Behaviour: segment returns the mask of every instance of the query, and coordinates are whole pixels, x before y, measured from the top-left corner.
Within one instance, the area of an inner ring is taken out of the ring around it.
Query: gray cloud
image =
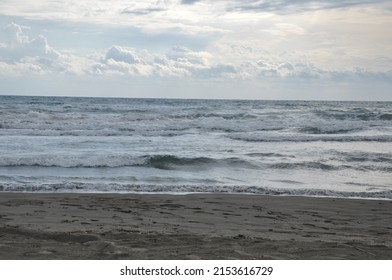
[[[197,2],[200,2],[202,0],[181,0],[181,3],[184,4],[193,4]]]
[[[150,7],[148,8],[136,8],[138,9],[131,8],[127,8],[121,11],[121,14],[127,14],[142,15],[146,15],[152,13],[159,12],[167,10],[167,9],[159,7]]]
[[[381,3],[387,2],[384,0],[376,0],[372,1],[366,0],[334,0],[330,1],[320,0],[312,0],[308,1],[302,0],[284,0],[270,1],[263,0],[259,1],[241,1],[236,5],[234,9],[240,11],[271,12],[285,14],[290,13],[321,10],[345,8],[359,5]]]

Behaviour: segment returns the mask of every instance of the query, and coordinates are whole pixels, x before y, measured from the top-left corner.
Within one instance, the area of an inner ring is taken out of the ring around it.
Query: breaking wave
[[[250,162],[235,157],[218,159],[207,157],[181,157],[173,155],[147,155],[135,157],[130,155],[104,155],[100,156],[90,155],[84,157],[76,156],[69,156],[65,155],[61,156],[54,156],[44,155],[42,156],[18,157],[6,157],[0,158],[0,167],[25,167],[29,166],[36,167],[52,167],[75,168],[81,168],[127,167],[148,167],[166,170],[188,168],[217,167],[221,166],[228,167],[235,167],[256,168],[256,166]]]
[[[0,191],[5,192],[49,192],[72,193],[140,193],[152,194],[161,193],[183,194],[200,193],[244,194],[268,195],[279,196],[299,196],[322,197],[374,199],[379,199],[392,200],[392,190],[388,190],[368,192],[346,192],[333,190],[313,189],[297,189],[275,188],[248,186],[212,186],[178,185],[152,185],[122,184],[112,183],[108,184],[76,183],[68,182],[70,183],[57,183],[53,184],[15,183],[0,184]]]

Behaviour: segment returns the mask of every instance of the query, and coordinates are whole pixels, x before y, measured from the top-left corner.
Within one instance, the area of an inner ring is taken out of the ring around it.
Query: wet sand
[[[0,193],[0,259],[392,259],[392,201],[362,200],[347,199],[210,194],[174,195],[98,194],[60,194]]]

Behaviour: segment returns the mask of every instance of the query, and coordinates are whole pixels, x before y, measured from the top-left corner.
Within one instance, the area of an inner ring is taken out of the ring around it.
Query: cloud
[[[288,23],[279,23],[275,25],[277,29],[281,31],[282,32],[286,33],[290,33],[299,35],[303,35],[305,31],[304,30],[304,29],[297,25]]]
[[[181,4],[185,4],[185,5],[189,4],[193,4],[197,2],[200,2],[202,0],[181,0]]]
[[[131,49],[127,49],[123,47],[117,46],[112,46],[106,53],[105,57],[105,61],[112,60],[119,62],[124,62],[130,64],[145,64],[141,58]]]
[[[62,74],[66,73],[76,75],[81,75],[85,74],[91,63],[91,58],[76,55],[65,52],[60,52],[52,47],[45,36],[41,35],[32,38],[24,32],[31,29],[28,27],[22,26],[15,23],[10,23],[1,30],[4,35],[0,37],[6,40],[0,43],[0,52],[1,74],[6,75],[18,76],[25,75],[41,75]]]
[[[153,53],[146,50],[136,50],[132,48],[120,46],[112,46],[106,52],[104,56],[99,63],[94,64],[90,72],[102,76],[109,75],[149,77],[172,78],[180,78],[189,77],[206,79],[227,77],[231,76],[235,76],[236,72],[235,66],[231,64],[225,63],[214,62],[213,57],[210,53],[203,51],[197,52],[182,46],[175,47],[166,54]]]
[[[139,15],[141,16],[164,11],[175,8],[175,7],[178,3],[178,1],[174,0],[159,0],[155,1],[129,1],[129,2],[126,8],[122,9],[120,13],[123,14],[128,14]]]
[[[13,63],[12,64],[3,62],[0,59],[0,76],[21,76],[34,74],[37,75],[42,75],[45,73],[44,69],[40,66],[34,63],[27,62],[27,61],[23,62],[19,62]]]
[[[164,11],[167,9],[163,8],[157,7],[137,8],[131,8],[129,7],[124,9],[119,13],[126,14],[142,15],[146,15],[152,13]]]
[[[273,80],[277,81],[288,80],[299,82],[320,81],[340,82],[358,79],[367,80],[392,82],[391,68],[384,71],[358,67],[329,69],[324,68],[315,62],[304,53],[292,51],[283,52],[278,54],[246,45],[226,44],[214,45],[209,51],[203,50],[198,51],[182,46],[176,46],[165,52],[153,52],[148,50],[121,45],[113,45],[104,51],[93,54],[74,54],[64,51],[60,52],[51,47],[46,37],[39,35],[32,38],[25,33],[30,28],[11,23],[2,30],[8,39],[0,44],[0,74],[5,75],[41,75],[68,74],[80,77],[123,77],[134,78],[191,79],[233,81],[233,80],[256,81]],[[295,25],[281,23],[278,27],[289,32],[300,34],[304,31]]]
[[[133,0],[99,1],[86,0],[74,1],[73,5],[63,1],[22,1],[2,0],[0,4],[0,70],[3,82],[7,73],[29,77],[33,81],[37,75],[50,78],[56,75],[78,79],[98,79],[110,81],[162,81],[166,79],[183,85],[191,80],[206,84],[213,82],[232,84],[241,81],[250,85],[267,81],[277,86],[290,82],[321,84],[325,83],[336,84],[354,81],[370,81],[369,85],[382,81],[391,84],[391,28],[392,19],[390,12],[391,1],[349,0],[278,0],[274,1],[260,0],[229,0],[225,1],[199,0],[160,0],[138,1]],[[17,22],[6,25],[11,20]]]
[[[25,35],[23,31],[23,27],[19,25],[14,23],[10,23],[2,30],[5,35],[6,41],[2,43],[2,47],[0,47],[0,56],[8,60],[16,61],[24,57],[38,57],[55,58],[59,56],[59,53],[48,44],[46,37],[40,35],[32,39]]]
[[[391,72],[373,71],[360,68],[328,70],[318,66],[303,55],[295,53],[288,53],[277,56],[267,52],[260,53],[258,59],[251,53],[257,53],[257,50],[250,50],[245,47],[233,46],[227,46],[224,53],[229,52],[239,57],[233,59],[223,60],[209,52],[203,51],[195,51],[182,46],[176,46],[165,54],[153,53],[146,50],[138,50],[131,48],[119,46],[112,46],[106,52],[101,61],[93,66],[91,73],[113,76],[176,78],[193,78],[205,80],[218,79],[224,80],[228,79],[253,81],[272,80],[287,80],[299,82],[320,81],[340,82],[361,79],[375,80],[392,82]],[[246,55],[246,50],[251,54]],[[235,54],[236,50],[242,50]]]
[[[321,0],[317,1],[297,0],[282,0],[272,1],[262,0],[260,1],[238,1],[234,9],[241,11],[266,12],[271,12],[279,14],[295,13],[299,12],[314,11],[332,9],[336,9],[352,7],[362,5],[370,4],[385,3],[385,0],[376,0],[372,1],[366,0],[335,0],[331,1]]]

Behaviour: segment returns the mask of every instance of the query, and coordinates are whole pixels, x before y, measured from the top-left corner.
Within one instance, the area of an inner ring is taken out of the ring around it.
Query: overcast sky
[[[262,1],[240,0],[164,0],[160,1],[90,0],[63,1],[43,0],[31,1],[1,0],[0,8],[0,94],[92,96],[203,98],[282,99],[361,100],[392,100],[392,1],[372,0],[311,1],[293,0]]]

